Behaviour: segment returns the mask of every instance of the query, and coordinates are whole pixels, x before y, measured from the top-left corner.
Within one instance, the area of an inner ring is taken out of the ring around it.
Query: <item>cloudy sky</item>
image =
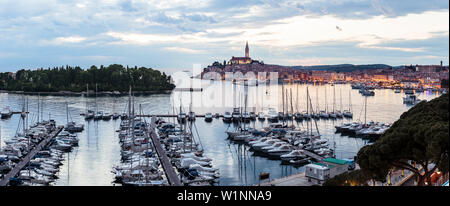
[[[215,61],[227,60],[232,56],[244,56],[245,41],[249,42],[251,57],[271,64],[300,65],[340,64],[344,63],[359,64],[383,63],[392,65],[417,64],[438,64],[441,60],[447,65],[449,61],[449,2],[445,0],[327,0],[282,1],[278,0],[178,0],[165,1],[143,0],[100,0],[96,1],[72,0],[0,0],[0,71],[15,71],[22,68],[28,69],[66,65],[77,65],[86,68],[92,65],[108,65],[114,63],[144,66],[170,71],[192,68],[193,64],[208,65]]]

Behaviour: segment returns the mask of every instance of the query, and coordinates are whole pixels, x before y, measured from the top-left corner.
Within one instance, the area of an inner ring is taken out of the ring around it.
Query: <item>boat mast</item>
[[[40,110],[39,112],[40,108],[40,93],[38,93],[38,97],[37,104],[38,102],[37,107],[38,107],[37,114],[37,122],[39,123]]]
[[[309,90],[307,85],[307,97],[306,101],[307,107],[307,113],[309,113]],[[307,122],[307,132],[311,134],[309,134],[311,138],[312,135],[312,130],[310,130],[310,122]]]
[[[290,97],[291,109],[291,113],[294,113],[293,107],[292,96],[292,87],[290,90]]]
[[[283,116],[285,114],[284,101],[284,84],[282,84],[282,106]],[[284,123],[284,119],[283,117],[283,121]]]
[[[298,113],[299,111],[299,105],[298,107],[299,103],[299,95],[298,97],[299,93],[299,90],[298,85],[299,85],[297,82],[297,88],[296,103],[296,109]]]
[[[97,82],[96,85],[95,98],[96,113],[96,116],[98,112],[97,99],[97,93],[98,89],[97,86]]]
[[[89,112],[88,103],[88,99],[87,99],[89,95],[88,84],[86,86],[87,90],[85,104],[86,110],[85,114],[86,116]]]
[[[352,110],[351,107],[352,109],[351,104],[351,90],[349,90],[349,109],[350,113]]]
[[[342,88],[340,87],[339,91],[340,89],[340,112],[342,112]]]
[[[69,122],[68,109],[68,105],[67,101],[65,102],[66,106],[66,115],[67,125]]]
[[[333,114],[335,111],[335,86],[333,83],[332,87],[333,85]]]
[[[319,112],[319,108],[318,93],[318,86],[316,86],[316,107],[317,105],[316,109],[316,113]]]
[[[366,121],[367,107],[367,96],[365,96],[365,114],[364,118],[365,118],[364,124],[366,125]]]
[[[325,84],[324,87],[325,93],[324,91],[325,97],[325,113],[329,112],[328,111],[327,108],[328,110],[327,105],[328,107],[327,102],[327,89]]]

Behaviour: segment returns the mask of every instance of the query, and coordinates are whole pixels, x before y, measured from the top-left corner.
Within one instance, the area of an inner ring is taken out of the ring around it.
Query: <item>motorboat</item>
[[[345,109],[343,113],[344,117],[351,118],[353,117],[353,113],[350,111],[346,110]]]
[[[244,141],[248,138],[250,138],[254,136],[250,134],[239,134],[241,135],[237,135],[233,136],[233,139],[231,140],[238,141]]]
[[[6,119],[11,117],[13,113],[12,112],[9,107],[4,108],[1,112],[1,119]]]
[[[320,117],[323,118],[329,118],[329,114],[328,113],[324,111],[320,111]]]
[[[303,111],[305,112],[302,112],[302,117],[307,120],[311,119],[311,114],[307,112]]]
[[[250,114],[250,119],[252,120],[256,120],[256,114],[253,112],[248,113]]]
[[[251,120],[251,117],[249,113],[247,112],[243,112],[242,117],[242,121],[243,121],[247,122]]]
[[[223,121],[227,122],[231,122],[232,120],[232,116],[230,112],[225,112],[223,116]]]
[[[267,153],[269,150],[274,149],[283,145],[285,145],[289,144],[283,141],[279,141],[277,142],[276,142],[270,145],[262,147],[261,148],[259,151],[261,151],[265,153]]]
[[[337,118],[337,114],[334,112],[329,112],[329,117],[335,119]]]
[[[94,120],[99,120],[103,118],[103,113],[104,112],[100,111],[96,113],[94,117]]]
[[[109,112],[105,112],[103,116],[102,117],[103,120],[109,120],[113,117],[112,116]]]
[[[280,140],[276,139],[271,139],[263,142],[252,144],[251,146],[254,150],[259,151],[264,147],[270,146],[278,142],[280,142]]]
[[[303,117],[302,113],[298,112],[297,111],[294,115],[295,120],[297,120],[298,121],[303,119]]]
[[[196,117],[195,113],[192,111],[190,112],[189,112],[188,116],[188,120],[191,121],[195,121]]]
[[[112,117],[114,121],[115,120],[118,119],[120,116],[118,113],[113,113]]]
[[[82,132],[84,129],[84,125],[82,124],[76,124],[76,122],[68,122],[65,128],[66,131],[71,132]]]
[[[211,112],[210,114],[209,112],[205,114],[205,121],[210,122],[213,120],[213,116]]]
[[[413,105],[421,101],[422,100],[417,99],[417,97],[413,94],[407,94],[406,97],[403,97],[403,102],[404,104]]]
[[[280,155],[281,160],[284,161],[288,161],[293,160],[302,159],[306,157],[307,157],[303,152],[303,150],[292,150],[292,151],[286,154]]]
[[[339,110],[338,109],[335,113],[337,118],[343,118],[343,113]]]
[[[293,146],[288,144],[286,144],[279,146],[279,147],[268,150],[267,152],[269,155],[270,156],[280,157],[280,156],[288,153],[292,151],[293,150]]]
[[[258,120],[263,121],[266,119],[265,114],[263,112],[259,112],[258,115]]]
[[[240,108],[233,108],[232,116],[232,120],[236,122],[237,122],[241,120],[241,117]]]
[[[275,109],[271,108],[270,107],[268,114],[268,120],[271,122],[278,122],[279,119],[278,114]]]
[[[184,112],[180,112],[177,116],[177,118],[178,122],[183,123],[186,121],[186,117],[187,118],[185,113]]]

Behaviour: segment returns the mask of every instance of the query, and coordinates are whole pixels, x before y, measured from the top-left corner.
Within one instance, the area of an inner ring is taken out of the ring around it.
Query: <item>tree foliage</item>
[[[323,186],[367,186],[370,179],[362,170],[353,170],[355,171],[347,172],[343,173],[335,176],[324,183]]]
[[[373,144],[363,147],[358,153],[356,160],[364,172],[373,179],[380,180],[385,179],[388,174],[390,169],[396,168],[409,170],[415,173],[419,178],[418,184],[423,185],[425,180],[430,180],[429,176],[437,169],[445,173],[449,171],[449,115],[448,106],[449,98],[448,94],[444,94],[428,102],[421,102],[406,112],[401,115],[400,119],[393,124],[380,139]],[[425,170],[421,171],[414,167],[414,162]],[[435,165],[429,169],[427,168],[432,165]]]
[[[88,69],[84,70],[79,67],[73,67],[69,66],[44,69],[30,70],[20,70],[15,73],[15,77],[9,73],[0,73],[0,89],[4,90],[13,91],[40,92],[52,92],[65,91],[80,92],[86,90],[86,85],[89,85],[89,89],[95,89],[96,83],[99,91],[117,91],[124,92],[128,91],[130,85],[133,87],[133,91],[154,91],[171,90],[176,86],[170,83],[170,76],[153,69],[144,67],[124,67],[118,64],[113,64],[106,67],[102,66],[99,68],[92,66]]]

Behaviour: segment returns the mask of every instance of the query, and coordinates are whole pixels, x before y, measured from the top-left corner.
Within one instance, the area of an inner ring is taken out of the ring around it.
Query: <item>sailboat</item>
[[[298,99],[299,101],[298,94],[299,90],[298,89],[298,85],[297,83],[297,88],[296,103],[296,113],[294,115],[295,120],[299,121],[303,119],[303,114],[299,112],[299,108],[298,107],[299,104]]]
[[[80,132],[84,130],[84,125],[82,124],[75,124],[77,123],[73,121],[69,121],[69,113],[68,104],[66,100],[66,113],[67,123],[65,127],[65,130],[72,133],[75,132]]]
[[[341,118],[343,117],[342,108],[342,96],[341,87],[339,91],[340,97],[340,110],[337,110],[336,113],[337,118]]]
[[[337,118],[337,116],[335,112],[335,88],[334,84],[332,84],[333,90],[333,103],[332,112],[329,112],[329,113],[330,118],[334,118],[333,119]]]
[[[96,90],[95,97],[96,113],[94,117],[94,120],[101,120],[103,117],[103,113],[102,111],[98,111],[97,98],[97,83],[96,86]]]
[[[89,92],[88,87],[88,83],[87,86],[86,101],[86,109],[85,116],[85,120],[89,120],[93,119],[95,114],[94,113],[94,112],[89,109],[88,100]]]
[[[315,112],[311,112],[312,117],[316,119],[319,119],[320,118],[319,109],[318,93],[318,88],[316,85],[316,110]]]
[[[351,107],[351,90],[349,90],[349,108],[348,110],[344,110],[343,115],[348,118],[352,118],[353,116],[352,110]]]
[[[325,88],[325,93],[324,91],[325,95],[325,109],[321,111],[320,112],[320,117],[323,118],[329,118],[329,114],[327,112],[327,100],[326,89],[326,85]]]

